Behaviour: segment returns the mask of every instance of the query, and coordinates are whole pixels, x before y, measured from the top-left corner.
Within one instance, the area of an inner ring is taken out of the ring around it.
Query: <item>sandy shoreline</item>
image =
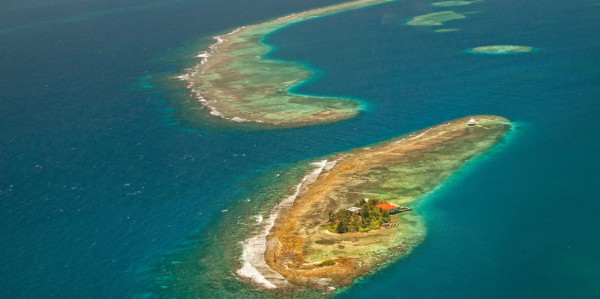
[[[277,204],[267,219],[262,222],[263,226],[259,234],[247,239],[242,242],[243,251],[241,260],[244,266],[236,271],[236,274],[268,289],[273,289],[279,287],[288,287],[289,284],[286,279],[267,265],[264,257],[266,249],[267,237],[275,223],[275,221],[282,210],[289,209],[293,204],[300,192],[315,181],[325,168],[329,165],[335,164],[335,161],[329,163],[326,159],[321,161],[312,163],[316,168],[306,175],[296,187],[294,194],[287,197]]]

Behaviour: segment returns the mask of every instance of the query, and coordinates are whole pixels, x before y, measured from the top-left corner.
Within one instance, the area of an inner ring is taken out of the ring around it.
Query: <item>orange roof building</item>
[[[391,203],[382,203],[384,204],[379,204],[376,206],[384,211],[387,211],[394,210],[398,208],[399,208],[399,206],[395,204]]]

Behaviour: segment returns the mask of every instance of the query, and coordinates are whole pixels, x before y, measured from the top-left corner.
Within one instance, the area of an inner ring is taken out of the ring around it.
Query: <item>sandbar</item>
[[[507,54],[526,53],[531,52],[535,49],[529,46],[507,45],[493,45],[491,46],[485,46],[473,48],[468,51],[471,52],[476,53],[493,54]]]
[[[297,13],[262,23],[238,28],[227,34],[215,37],[216,43],[212,44],[207,51],[200,53],[201,62],[178,77],[188,83],[188,88],[211,115],[231,121],[257,123],[280,127],[293,127],[333,122],[354,117],[364,108],[358,100],[338,97],[303,95],[290,92],[291,88],[313,76],[311,70],[297,63],[271,59],[264,57],[272,48],[262,42],[265,35],[290,24],[337,13],[393,1],[396,0],[358,0],[340,4]]]
[[[436,33],[443,33],[454,32],[459,31],[459,29],[453,28],[448,28],[446,29],[438,29],[433,31]]]
[[[454,120],[409,134],[386,142],[327,157],[315,164],[315,169],[300,182],[294,194],[284,199],[275,209],[261,232],[245,241],[241,260],[244,267],[235,273],[249,283],[268,289],[316,288],[330,291],[351,284],[355,279],[408,254],[425,238],[426,226],[418,210],[392,215],[392,225],[388,228],[383,227],[372,231],[340,234],[328,231],[321,226],[327,222],[329,213],[352,207],[354,203],[365,198],[376,199],[411,208],[421,198],[434,190],[468,161],[490,149],[500,141],[511,127],[510,121],[502,117],[489,115],[479,115]],[[477,124],[469,123],[472,118]]]
[[[469,5],[477,2],[481,2],[476,0],[477,1],[445,1],[433,3],[432,2],[431,6],[440,7],[453,7]]]
[[[467,18],[462,14],[457,13],[453,11],[441,11],[443,12],[438,12],[417,16],[407,22],[407,25],[414,26],[442,26],[446,22],[454,20]]]

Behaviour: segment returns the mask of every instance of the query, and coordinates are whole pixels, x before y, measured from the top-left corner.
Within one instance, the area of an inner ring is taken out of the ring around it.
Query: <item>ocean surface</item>
[[[183,0],[159,1],[137,0],[2,0],[0,14],[0,298],[160,298],[255,297],[261,295],[240,284],[223,268],[208,281],[201,278],[235,258],[234,246],[252,215],[289,191],[284,188],[307,171],[308,162],[333,153],[371,144],[451,119],[476,114],[497,114],[515,121],[515,128],[499,146],[468,164],[436,191],[423,198],[417,209],[427,219],[428,237],[411,255],[339,292],[339,298],[496,298],[599,298],[600,290],[600,197],[597,190],[600,183],[600,4],[597,0],[545,1],[490,0],[456,8],[431,8],[432,1],[403,0],[291,25],[268,35],[264,41],[275,48],[270,57],[298,62],[315,69],[315,76],[293,91],[362,99],[368,109],[356,118],[333,124],[282,130],[262,130],[222,126],[186,115],[194,106],[188,94],[173,77],[198,61],[193,57],[212,42],[211,37],[244,25],[343,1],[339,0]],[[433,33],[434,28],[405,26],[406,21],[415,16],[444,10],[470,13],[439,28],[458,28],[457,32]],[[487,55],[468,53],[469,48],[499,44],[535,46],[536,52],[515,55]]]

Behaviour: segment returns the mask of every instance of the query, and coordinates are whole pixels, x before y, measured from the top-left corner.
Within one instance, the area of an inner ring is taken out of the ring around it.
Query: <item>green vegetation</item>
[[[372,230],[379,229],[382,224],[390,222],[391,218],[388,212],[377,207],[378,204],[385,203],[376,199],[366,200],[362,199],[354,205],[361,209],[357,212],[353,212],[347,209],[336,212],[330,211],[329,216],[329,224],[322,226],[332,232],[340,233],[353,232],[366,232]]]

